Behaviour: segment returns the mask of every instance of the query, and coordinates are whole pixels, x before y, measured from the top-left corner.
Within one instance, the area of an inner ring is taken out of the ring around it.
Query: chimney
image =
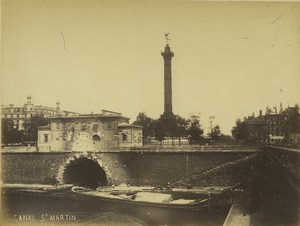
[[[254,112],[253,114],[252,112],[252,118],[256,117],[255,116]]]
[[[259,110],[259,117],[262,117],[262,110]]]
[[[31,96],[29,94],[27,97],[27,104],[31,104]]]
[[[58,100],[56,103],[56,110],[60,110],[60,102]]]

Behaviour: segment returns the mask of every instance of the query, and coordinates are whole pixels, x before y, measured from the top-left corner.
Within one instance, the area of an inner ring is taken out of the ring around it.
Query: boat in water
[[[209,203],[210,198],[190,199],[175,199],[171,193],[153,191],[146,189],[147,190],[140,189],[136,190],[132,189],[122,190],[114,190],[110,188],[106,188],[95,190],[77,186],[72,187],[72,191],[76,193],[84,196],[88,198],[92,198],[96,200],[103,201],[113,202],[119,204],[124,204],[128,205],[141,206],[176,209],[201,210],[207,207]]]
[[[12,191],[10,192],[23,192],[42,193],[53,193],[57,192],[70,191],[73,186],[72,184],[51,185],[46,184],[2,184],[0,188],[6,192]]]

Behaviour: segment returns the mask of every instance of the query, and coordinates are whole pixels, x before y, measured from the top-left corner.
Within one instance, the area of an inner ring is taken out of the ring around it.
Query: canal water
[[[85,199],[79,194],[68,191],[52,194],[27,192],[14,189],[4,189],[2,192],[2,209],[1,214],[6,220],[7,225],[48,225],[52,223],[59,224],[98,225],[152,225],[204,225],[218,226],[223,224],[228,213],[230,207],[221,210],[209,209],[199,211],[183,210],[172,210],[164,208],[159,208],[135,206],[130,206],[122,204],[114,204],[97,200],[93,198],[89,199]]]

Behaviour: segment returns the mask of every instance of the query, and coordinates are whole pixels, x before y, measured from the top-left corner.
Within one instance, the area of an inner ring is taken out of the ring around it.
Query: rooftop
[[[36,127],[39,129],[51,129],[51,126],[49,125],[44,125],[46,126],[42,126]]]
[[[120,115],[114,115],[98,114],[79,114],[81,115],[73,116],[59,116],[49,117],[52,119],[76,119],[93,118],[118,118],[129,119],[128,117]]]
[[[125,123],[121,123],[117,126],[119,127],[128,128],[130,127],[133,128],[131,127],[136,128],[142,128],[142,126],[136,125]]]

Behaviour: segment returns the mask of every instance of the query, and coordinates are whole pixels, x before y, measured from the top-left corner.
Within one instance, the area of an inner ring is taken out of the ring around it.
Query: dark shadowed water
[[[3,209],[2,213],[9,223],[16,225],[20,224],[31,225],[35,223],[38,225],[49,223],[64,223],[62,224],[74,223],[84,225],[210,225],[214,226],[223,225],[230,207],[221,210],[203,210],[199,211],[183,210],[172,210],[164,208],[159,208],[135,206],[130,206],[122,204],[113,204],[109,202],[105,202],[92,198],[87,200],[80,195],[70,191],[61,193],[51,194],[27,192],[9,189],[2,190],[2,197]]]

